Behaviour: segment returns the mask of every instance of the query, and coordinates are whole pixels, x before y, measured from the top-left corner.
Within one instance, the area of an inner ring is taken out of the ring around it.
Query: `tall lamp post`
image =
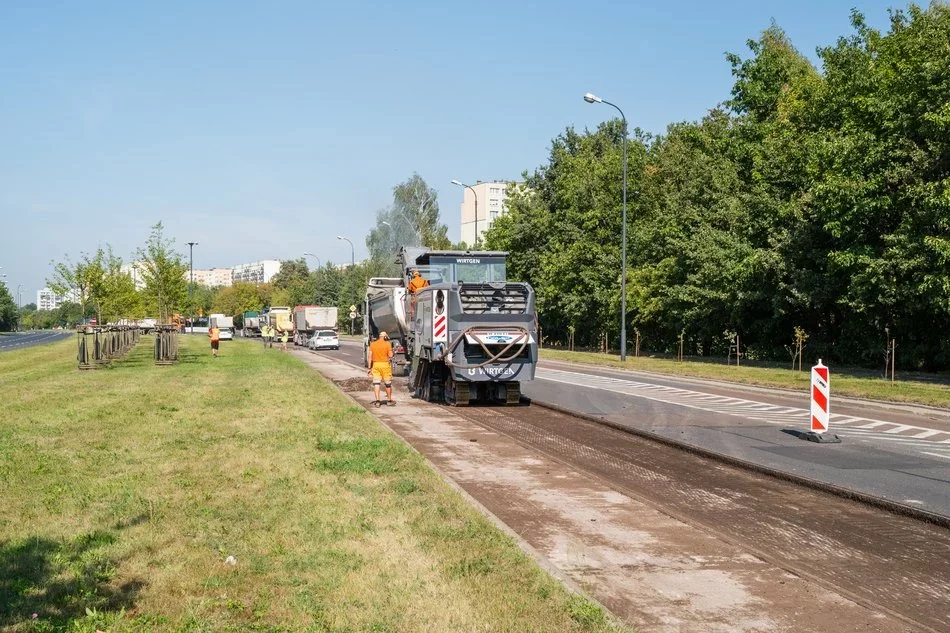
[[[312,257],[317,260],[317,263],[318,269],[322,266],[321,261],[319,257],[314,254],[305,251],[304,256],[308,256]]]
[[[477,226],[478,222],[477,213],[478,200],[476,190],[471,186],[463,183],[458,180],[452,180],[451,183],[461,187],[466,188],[472,191],[474,198],[474,245],[477,250],[478,243],[478,230]]]
[[[317,262],[317,270],[319,270],[322,264],[320,258],[313,253],[305,252],[303,256],[309,256],[314,258]],[[314,299],[317,304],[320,304],[319,296],[315,296]]]
[[[16,292],[17,308],[17,315],[15,328],[18,332],[21,318],[21,294],[22,284],[18,284]]]
[[[355,251],[354,246],[351,240],[345,237],[338,235],[337,239],[346,241],[350,244],[351,248],[351,266],[355,266]]]
[[[355,266],[355,251],[354,246],[351,240],[345,237],[337,235],[337,239],[346,241],[350,244],[351,248],[351,268]],[[355,319],[351,318],[351,336],[354,332],[354,320]]]
[[[627,121],[623,112],[617,105],[607,101],[591,93],[586,93],[583,98],[588,103],[602,103],[613,107],[621,114],[623,129],[623,199],[622,222],[622,267],[621,290],[621,353],[620,358],[623,363],[626,359],[626,259],[627,201]]]
[[[191,333],[194,334],[194,312],[193,289],[194,282],[193,267],[193,247],[199,243],[196,242],[186,242],[189,247],[190,271],[189,298],[190,310],[190,317]]]

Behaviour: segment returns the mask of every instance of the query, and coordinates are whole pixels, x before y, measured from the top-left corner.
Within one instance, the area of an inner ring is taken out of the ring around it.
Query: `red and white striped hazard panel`
[[[435,315],[433,321],[433,341],[447,341],[447,316],[443,314],[441,315]]]
[[[812,394],[811,403],[811,430],[819,434],[828,430],[830,411],[830,384],[828,367],[823,365],[819,359],[818,364],[812,368],[811,377]]]

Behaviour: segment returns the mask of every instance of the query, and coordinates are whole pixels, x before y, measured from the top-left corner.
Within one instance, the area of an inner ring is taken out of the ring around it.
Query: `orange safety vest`
[[[385,339],[378,339],[370,344],[369,348],[372,362],[388,362],[392,351],[391,343]]]
[[[209,331],[209,335],[212,342],[215,342],[219,341],[219,335],[220,331],[218,327],[212,327]]]
[[[412,294],[425,287],[429,285],[429,281],[420,276],[411,279],[408,285],[408,291]]]

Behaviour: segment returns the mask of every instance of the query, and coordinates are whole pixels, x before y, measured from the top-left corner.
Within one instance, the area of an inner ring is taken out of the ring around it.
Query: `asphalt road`
[[[523,393],[537,403],[549,404],[632,428],[646,430],[669,439],[755,464],[950,518],[950,413],[943,410],[849,400],[835,398],[832,378],[831,432],[841,437],[841,444],[813,443],[800,438],[809,427],[809,394],[623,371],[605,370],[574,364],[544,361],[539,366],[535,381],[521,384]],[[320,352],[362,367],[362,342],[342,339],[340,351]]]
[[[5,334],[0,337],[0,351],[6,351],[39,345],[47,344],[63,340],[74,335],[73,331],[36,331],[34,332],[26,332]]]

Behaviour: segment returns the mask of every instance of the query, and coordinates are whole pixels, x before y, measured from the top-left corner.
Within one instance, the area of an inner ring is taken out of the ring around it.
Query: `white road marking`
[[[540,367],[535,375],[537,379],[612,392],[709,412],[728,415],[785,426],[807,424],[811,418],[808,410],[779,406],[761,402],[624,379]],[[941,450],[945,444],[950,444],[950,431],[929,428],[852,416],[831,414],[832,429],[837,425],[847,425],[836,432],[843,436],[850,435],[868,440],[887,442],[906,447]],[[942,454],[919,451],[923,454],[948,457]],[[946,439],[935,439],[943,435]]]

